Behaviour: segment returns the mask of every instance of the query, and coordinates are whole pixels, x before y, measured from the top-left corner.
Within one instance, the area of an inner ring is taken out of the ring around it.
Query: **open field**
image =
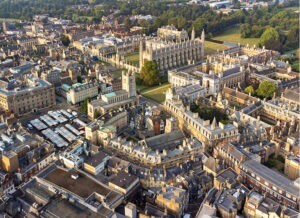
[[[143,92],[142,90],[142,95],[159,103],[162,103],[165,99],[165,93],[168,88],[170,88],[171,84],[165,84],[163,85],[154,87],[147,89],[146,88]]]
[[[228,48],[228,47],[222,44],[217,43],[209,41],[205,41],[205,46],[204,50],[206,55],[209,55],[214,53],[218,51],[216,50],[222,51]]]
[[[124,58],[128,61],[128,63],[135,66],[139,66],[139,53],[137,52],[133,53],[132,53],[128,55],[127,54]]]
[[[253,46],[254,45],[258,46],[259,38],[241,38],[241,36],[239,26],[236,26],[229,29],[228,29],[218,36],[217,36],[212,39],[217,40],[224,41],[228,42],[239,43],[242,45],[246,45],[249,44],[249,46]]]

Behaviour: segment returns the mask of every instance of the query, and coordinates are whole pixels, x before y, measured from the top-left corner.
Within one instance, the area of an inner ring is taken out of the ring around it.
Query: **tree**
[[[251,86],[246,87],[244,91],[245,93],[249,94],[249,92],[252,96],[253,95],[255,91],[253,87],[254,86],[249,85]]]
[[[149,61],[145,62],[143,67],[142,68],[140,75],[142,80],[143,80],[143,84],[149,86],[153,86],[159,84],[160,80],[159,76],[159,72],[157,63],[154,61]]]
[[[241,26],[241,37],[244,38],[249,38],[251,35],[251,30],[252,32],[251,27],[249,24],[245,24]]]
[[[86,98],[88,99],[85,99],[81,106],[81,107],[80,111],[85,114],[89,113],[88,112],[88,104],[90,100],[90,98]]]
[[[274,95],[273,94],[277,92],[277,88],[275,84],[273,82],[269,81],[264,81],[260,83],[258,89],[256,91],[257,95],[264,98],[270,98]]]
[[[281,50],[281,46],[280,37],[279,33],[273,28],[272,27],[268,28],[267,28],[261,36],[259,42],[260,46],[264,46],[268,49],[277,50],[277,51]]]
[[[287,37],[285,45],[287,47],[293,48],[297,48],[297,47],[299,44],[299,27],[292,27],[294,28],[290,29],[287,35]]]
[[[64,35],[61,37],[61,41],[63,45],[67,47],[68,45],[69,47],[70,42],[70,38],[69,40],[68,36]]]

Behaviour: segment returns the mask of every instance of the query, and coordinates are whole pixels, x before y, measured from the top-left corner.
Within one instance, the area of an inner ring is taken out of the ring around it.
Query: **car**
[[[27,126],[29,130],[33,130],[33,126],[31,124],[27,124]]]

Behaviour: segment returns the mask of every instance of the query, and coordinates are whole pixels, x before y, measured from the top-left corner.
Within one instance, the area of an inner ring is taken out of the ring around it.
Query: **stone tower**
[[[191,40],[195,40],[195,31],[194,26],[193,26],[191,34]]]
[[[135,77],[135,73],[131,72],[129,72],[123,71],[122,74],[122,89],[127,91],[128,92],[128,96],[129,98],[132,97],[136,97],[136,86]]]
[[[167,119],[166,118],[165,133],[169,133],[173,131],[178,130],[178,124],[177,120],[172,117]]]

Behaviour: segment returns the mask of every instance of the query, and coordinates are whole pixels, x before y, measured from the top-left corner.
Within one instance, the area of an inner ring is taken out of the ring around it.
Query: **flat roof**
[[[76,205],[71,203],[65,199],[58,199],[60,200],[55,200],[50,203],[42,213],[43,218],[44,217],[49,217],[49,218],[54,216],[63,218],[64,217],[81,217],[92,218],[101,217],[100,213],[96,213],[89,209],[81,205],[77,204]],[[108,212],[107,214],[113,213],[111,211],[107,210]]]
[[[101,151],[98,152],[98,153],[92,156],[85,161],[85,163],[91,166],[95,167],[97,166],[101,163],[102,163],[104,158],[109,157],[109,155]]]
[[[105,97],[110,98],[117,96],[116,95],[116,93],[114,92],[109,93],[105,94]]]
[[[121,171],[117,173],[117,175],[109,182],[119,187],[126,189],[131,186],[133,182],[135,182],[138,178],[138,177],[129,173],[124,172],[126,171]]]
[[[111,190],[96,182],[89,178],[89,177],[78,171],[73,170],[69,171],[64,170],[60,168],[56,168],[45,177],[44,179],[73,193],[84,199],[85,199],[95,192],[102,195],[106,196]],[[70,177],[74,174],[80,175],[79,176],[76,180]]]

